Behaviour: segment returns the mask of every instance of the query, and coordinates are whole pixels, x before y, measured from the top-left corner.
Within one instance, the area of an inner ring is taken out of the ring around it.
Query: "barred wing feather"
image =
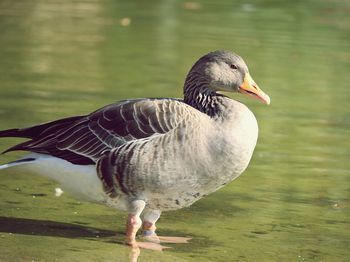
[[[62,158],[76,164],[94,164],[101,157],[101,153],[107,150],[118,147],[130,141],[167,133],[178,125],[179,122],[183,120],[184,114],[188,109],[187,105],[179,100],[173,99],[138,99],[134,100],[127,100],[104,107],[86,116],[68,118],[24,129],[16,129],[1,131],[0,136],[14,136],[31,138],[31,140],[25,142],[17,145],[5,151],[23,150],[47,154]]]

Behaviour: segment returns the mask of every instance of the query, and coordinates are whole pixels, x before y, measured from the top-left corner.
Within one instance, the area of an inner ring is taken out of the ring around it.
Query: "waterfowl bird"
[[[70,117],[31,127],[0,131],[0,137],[21,137],[30,139],[6,150],[5,152],[20,150],[31,152],[21,159],[1,166],[0,168],[19,167],[58,181],[64,190],[80,199],[105,204],[128,212],[126,236],[126,243],[134,247],[155,248],[156,243],[137,242],[135,238],[137,231],[142,227],[144,236],[153,239],[180,242],[187,239],[156,238],[155,225],[162,211],[179,209],[190,205],[204,196],[217,190],[240,175],[246,168],[252,156],[258,136],[258,128],[256,119],[253,114],[245,105],[222,94],[221,92],[238,92],[251,96],[269,104],[270,99],[251,78],[247,66],[241,57],[228,51],[214,51],[203,56],[193,65],[186,78],[184,86],[184,99],[164,98],[131,99],[108,105],[88,115]]]

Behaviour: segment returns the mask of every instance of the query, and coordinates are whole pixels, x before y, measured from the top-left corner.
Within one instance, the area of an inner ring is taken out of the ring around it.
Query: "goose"
[[[271,99],[258,86],[251,77],[246,64],[240,56],[232,52],[220,50],[208,53],[199,59],[190,70],[185,80],[182,99],[172,98],[146,98],[125,100],[108,105],[86,115],[70,117],[26,128],[17,128],[0,131],[0,137],[19,137],[29,139],[4,151],[3,153],[20,150],[30,152],[21,159],[2,165],[0,169],[15,167],[26,172],[31,172],[58,181],[63,189],[78,199],[102,204],[128,212],[125,243],[130,246],[153,249],[162,249],[161,242],[185,243],[189,238],[158,237],[156,233],[156,223],[163,211],[175,210],[189,206],[203,197],[219,189],[236,178],[247,168],[256,145],[258,134],[258,127],[256,119],[252,112],[242,103],[226,96],[221,92],[238,92],[258,99],[269,105]],[[141,227],[146,241],[136,241],[136,234]]]

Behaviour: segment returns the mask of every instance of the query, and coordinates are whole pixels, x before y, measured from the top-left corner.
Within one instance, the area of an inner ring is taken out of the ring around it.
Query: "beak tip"
[[[241,91],[239,92],[252,96],[254,96],[264,103],[268,105],[269,105],[271,101],[270,97],[261,90],[248,73],[246,73],[243,83],[239,86]]]

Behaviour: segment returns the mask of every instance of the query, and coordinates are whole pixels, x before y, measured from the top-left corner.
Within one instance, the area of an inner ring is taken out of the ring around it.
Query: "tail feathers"
[[[0,137],[26,137],[31,138],[22,134],[21,129],[17,129],[17,128],[15,129],[1,130],[0,133]]]
[[[0,131],[0,137],[17,137],[28,138],[33,139],[41,135],[46,131],[46,132],[50,129],[58,129],[63,127],[83,118],[85,117],[83,116],[73,116],[75,117],[70,117],[38,125],[26,128],[19,128],[4,130]]]
[[[38,140],[42,139],[46,139],[56,133],[60,131],[65,129],[75,122],[84,120],[86,116],[76,116],[72,117],[69,117],[46,123],[26,128],[19,128],[4,130],[0,131],[0,137],[15,137],[28,138],[33,140],[26,141],[11,147],[7,149],[0,154],[3,154],[12,151],[20,150],[27,151],[31,151],[39,153],[48,153],[48,150],[42,150],[39,148],[35,148],[37,149],[33,151],[32,144]]]
[[[29,140],[11,147],[0,153],[3,154],[13,151],[21,150],[25,151],[29,149],[26,146],[32,142],[33,141]]]
[[[0,165],[0,170],[5,169],[16,166],[30,163],[34,163],[36,160],[36,158],[24,158],[22,159],[21,159],[14,161],[8,163],[3,165]]]
[[[95,155],[84,154],[91,151],[84,151],[80,154],[75,152],[69,148],[61,147],[56,143],[61,135],[69,136],[66,132],[79,132],[84,128],[88,130],[89,120],[88,116],[74,116],[39,125],[26,128],[16,129],[12,129],[0,131],[0,137],[15,137],[30,138],[27,141],[20,143],[9,148],[2,152],[2,154],[13,151],[21,150],[22,151],[28,151],[41,154],[51,155],[68,161],[75,164],[84,165],[91,165],[95,164],[94,159]],[[98,142],[99,138],[92,138],[96,140],[87,141],[90,145],[93,141]],[[81,134],[84,139],[87,139],[87,135]],[[92,134],[88,133],[88,137]],[[90,147],[89,150],[94,151]],[[78,141],[81,137],[78,137]]]

